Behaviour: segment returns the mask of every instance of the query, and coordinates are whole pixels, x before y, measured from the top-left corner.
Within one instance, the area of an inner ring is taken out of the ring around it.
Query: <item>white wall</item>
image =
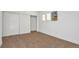
[[[42,16],[40,15],[44,14],[48,13],[49,12],[40,13],[39,17],[40,16],[40,18],[39,21],[40,19],[39,23],[40,23],[39,27],[39,31],[47,34],[53,36],[66,40],[72,42],[79,44],[79,12],[77,11],[59,11],[58,14],[58,21],[42,21]]]
[[[9,12],[14,13],[18,14],[16,13],[21,14],[27,14],[29,21],[30,19],[30,15],[38,16],[37,17],[37,31],[39,31],[39,16],[38,18],[39,14],[39,11],[9,11]]]
[[[3,36],[7,36],[19,34],[29,33],[30,31],[30,15],[36,15],[37,17],[37,12],[31,11],[5,11],[3,14]]]
[[[0,10],[0,47],[2,44],[2,12]]]

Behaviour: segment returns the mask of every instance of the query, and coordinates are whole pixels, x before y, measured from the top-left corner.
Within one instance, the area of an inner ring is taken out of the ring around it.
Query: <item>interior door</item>
[[[20,34],[29,33],[30,31],[30,23],[29,16],[24,14],[20,15]]]
[[[37,16],[30,16],[30,24],[31,26],[30,27],[31,31],[37,31]]]

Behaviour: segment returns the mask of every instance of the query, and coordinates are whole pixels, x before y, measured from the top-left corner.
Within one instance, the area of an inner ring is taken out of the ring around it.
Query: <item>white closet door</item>
[[[20,34],[29,33],[30,31],[30,21],[28,17],[28,15],[23,14],[19,16],[21,17],[19,18],[20,20]]]
[[[4,12],[4,16],[3,19],[4,17],[3,22],[3,36],[6,36],[19,34],[19,18],[18,20],[19,16],[16,14],[12,13]]]

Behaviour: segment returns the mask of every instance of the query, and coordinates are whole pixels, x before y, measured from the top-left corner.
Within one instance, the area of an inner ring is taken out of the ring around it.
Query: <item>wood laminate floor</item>
[[[32,33],[20,35],[13,36],[3,37],[3,43],[2,48],[79,48],[79,45],[73,43],[63,40],[59,39],[55,37],[51,36],[38,32],[32,32]]]

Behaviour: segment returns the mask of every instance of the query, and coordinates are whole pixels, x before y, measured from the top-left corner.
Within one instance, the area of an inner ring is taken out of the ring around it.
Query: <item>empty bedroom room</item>
[[[0,31],[0,44],[1,48],[79,48],[79,33],[78,35],[79,25],[78,27],[79,23],[79,11],[0,11],[0,23],[1,21],[0,25],[1,23],[0,28],[1,26]]]

